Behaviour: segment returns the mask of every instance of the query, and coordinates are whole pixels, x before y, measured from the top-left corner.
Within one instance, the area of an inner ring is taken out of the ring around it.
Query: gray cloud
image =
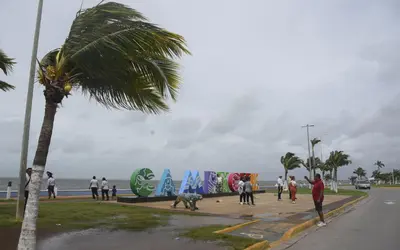
[[[163,27],[183,35],[187,40],[193,56],[182,59],[182,74],[184,81],[177,103],[172,104],[170,112],[157,117],[134,112],[107,110],[77,93],[67,99],[57,113],[52,142],[47,167],[61,177],[89,177],[94,174],[115,178],[128,178],[135,168],[149,167],[159,176],[165,168],[171,168],[174,178],[181,178],[185,169],[240,171],[246,170],[261,173],[261,179],[273,179],[282,172],[279,157],[289,151],[307,158],[306,131],[300,127],[310,122],[316,125],[310,129],[311,137],[322,137],[323,143],[316,148],[316,154],[326,158],[331,150],[344,150],[352,156],[354,164],[341,170],[338,177],[347,178],[355,167],[362,166],[371,173],[374,160],[383,160],[389,169],[398,166],[397,152],[400,146],[399,121],[399,51],[400,31],[398,27],[400,6],[397,0],[379,1],[368,0],[316,2],[310,1],[293,2],[256,0],[249,3],[233,0],[191,2],[180,0],[168,1],[154,0],[133,2],[121,1],[132,6]],[[18,172],[25,102],[36,7],[36,1],[29,1],[22,5],[16,1],[4,1],[0,13],[10,24],[0,29],[0,47],[18,61],[13,74],[5,79],[18,87],[15,91],[0,94],[0,175],[5,176],[16,176]],[[55,0],[45,2],[39,50],[39,57],[62,44],[77,10],[82,0]],[[35,86],[28,162],[32,161],[43,116],[44,104],[42,88]],[[85,7],[93,6],[98,0],[86,0]],[[305,170],[295,170],[294,174],[303,176]],[[59,15],[54,9],[63,9],[63,15]]]

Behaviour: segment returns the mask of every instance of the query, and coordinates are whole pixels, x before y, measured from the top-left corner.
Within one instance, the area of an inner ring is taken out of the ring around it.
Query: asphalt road
[[[352,211],[333,219],[326,227],[320,228],[316,231],[312,232],[287,249],[290,250],[308,250],[312,249],[321,250],[355,250],[359,249],[366,250],[375,250],[379,249],[392,250],[400,249],[400,189],[389,189],[377,188],[370,191],[370,197],[363,201]]]

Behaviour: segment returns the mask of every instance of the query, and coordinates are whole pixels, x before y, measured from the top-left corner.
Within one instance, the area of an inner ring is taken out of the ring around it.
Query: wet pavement
[[[309,209],[309,210],[302,212],[295,213],[282,215],[271,213],[259,214],[255,215],[254,219],[262,219],[258,222],[228,233],[229,235],[245,237],[253,238],[254,239],[267,240],[271,242],[279,240],[289,229],[298,224],[300,224],[313,218],[318,217],[314,209]],[[347,197],[347,198],[324,205],[323,209],[324,213],[331,211],[340,207],[349,202],[360,197],[352,197]]]
[[[188,239],[179,237],[179,234],[190,228],[211,225],[231,225],[245,222],[245,220],[221,217],[205,216],[194,216],[174,215],[170,217],[169,225],[148,230],[141,232],[135,232],[115,230],[111,231],[102,229],[93,229],[70,232],[63,233],[42,239],[38,240],[38,250],[68,250],[72,249],[77,250],[89,250],[87,249],[106,250],[123,248],[126,249],[144,249],[149,250],[164,249],[168,250],[173,249],[189,248],[194,250],[215,249],[230,249],[217,244],[221,242],[206,241],[195,241]]]

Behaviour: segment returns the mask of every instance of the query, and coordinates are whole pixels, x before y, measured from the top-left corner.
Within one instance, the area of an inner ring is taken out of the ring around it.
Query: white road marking
[[[253,234],[243,233],[243,232],[239,234],[245,235],[251,238],[258,239],[262,239],[265,237],[263,235],[257,234]]]
[[[391,205],[396,204],[396,201],[394,200],[386,200],[384,203],[388,205]]]

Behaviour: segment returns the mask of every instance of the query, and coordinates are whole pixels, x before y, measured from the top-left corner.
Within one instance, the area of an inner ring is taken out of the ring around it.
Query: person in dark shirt
[[[113,185],[112,192],[112,199],[113,201],[115,197],[116,199],[117,188],[116,190],[116,185]]]
[[[320,217],[320,221],[317,225],[321,227],[326,225],[322,208],[322,206],[324,198],[324,185],[321,179],[321,178],[320,174],[316,174],[315,177],[314,181],[309,180],[307,176],[304,177],[309,183],[313,185],[312,191],[312,195],[315,207],[315,209]]]
[[[252,185],[250,181],[250,177],[248,176],[247,175],[246,180],[244,184],[244,191],[246,194],[246,200],[248,205],[250,205],[249,200],[250,197],[251,203],[253,206],[255,205],[254,202],[253,190],[251,189],[253,189]]]

